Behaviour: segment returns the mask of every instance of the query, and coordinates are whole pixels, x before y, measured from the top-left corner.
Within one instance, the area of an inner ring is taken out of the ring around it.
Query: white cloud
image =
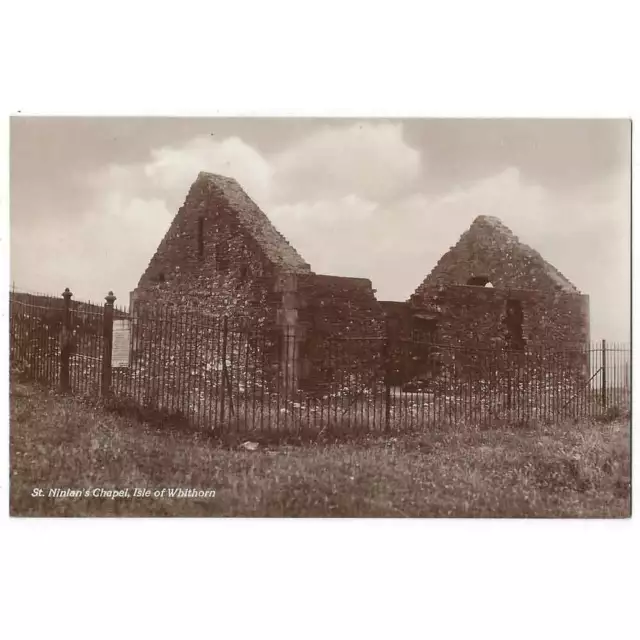
[[[33,290],[54,293],[60,292],[69,286],[77,299],[89,299],[101,301],[109,290],[114,290],[120,304],[128,304],[128,293],[134,288],[170,224],[174,214],[169,211],[161,199],[130,199],[118,193],[112,193],[101,200],[98,206],[81,217],[76,224],[63,227],[55,224],[40,225],[28,231],[20,229],[12,238],[12,269],[17,285]]]
[[[301,140],[294,146],[277,155],[274,159],[278,199],[325,198],[343,197],[356,192],[361,197],[375,200],[391,198],[415,185],[422,171],[422,157],[420,152],[407,144],[403,137],[402,124],[378,123],[356,123],[347,127],[326,127]]]
[[[198,172],[209,171],[234,177],[263,209],[317,271],[338,274],[368,276],[368,234],[360,232],[362,227],[373,224],[378,207],[377,198],[387,198],[402,191],[415,181],[421,169],[421,154],[404,143],[401,125],[364,123],[360,125],[327,127],[301,140],[287,151],[267,157],[237,137],[219,140],[208,136],[194,138],[181,145],[151,150],[147,162],[127,165],[114,164],[87,178],[95,193],[95,203],[69,241],[73,256],[80,257],[73,247],[86,237],[99,238],[101,247],[110,247],[108,254],[93,250],[85,257],[92,260],[91,273],[109,274],[112,284],[127,292],[135,286]],[[305,197],[296,199],[297,192]]]
[[[272,219],[317,271],[341,275],[367,277],[371,279],[380,299],[404,300],[411,294],[445,252],[455,244],[478,214],[497,216],[523,241],[536,249],[591,298],[592,338],[628,339],[630,310],[629,201],[626,175],[618,176],[576,191],[558,194],[524,181],[517,168],[511,168],[436,198],[417,192],[391,203],[379,204],[358,198],[329,200],[276,207],[270,211]]]
[[[151,160],[143,166],[144,175],[159,189],[172,194],[185,194],[192,182],[201,170],[233,177],[256,199],[264,201],[269,198],[272,179],[273,169],[266,159],[255,149],[235,136],[219,141],[211,137],[199,137],[189,141],[179,148],[164,147],[151,152]]]
[[[368,123],[324,128],[281,153],[268,157],[237,137],[221,140],[201,136],[178,146],[153,149],[145,163],[112,166],[89,178],[95,197],[78,224],[61,232],[54,224],[13,238],[14,271],[23,285],[30,277],[36,288],[73,286],[79,296],[99,298],[112,288],[121,300],[134,288],[198,172],[202,170],[233,176],[318,273],[371,278],[380,299],[405,300],[478,214],[495,215],[559,269],[591,298],[592,336],[625,340],[629,330],[629,175],[618,175],[575,191],[555,192],[526,181],[515,166],[440,196],[430,196],[418,178],[423,174],[422,155],[404,142],[400,125]],[[44,276],[42,265],[49,265]]]
[[[306,201],[284,204],[277,204],[268,209],[268,213],[271,220],[316,272],[334,275],[342,275],[354,277],[370,277],[368,271],[371,249],[366,229],[374,222],[378,213],[378,205],[374,202],[366,200],[352,194],[335,200]]]

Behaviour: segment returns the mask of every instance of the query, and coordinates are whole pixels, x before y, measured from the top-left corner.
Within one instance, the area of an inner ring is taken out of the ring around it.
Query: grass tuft
[[[126,410],[109,410],[13,379],[11,389],[11,514],[15,516],[190,516],[345,517],[624,517],[630,516],[630,435],[628,418],[619,417],[603,422],[546,426],[531,423],[514,428],[501,424],[492,429],[457,426],[383,436],[309,433],[281,437],[276,434],[250,435],[259,445],[255,451],[243,449],[240,435],[222,439],[205,432],[189,431],[177,416],[156,418]],[[32,497],[33,488],[95,489],[158,488],[215,489],[216,498],[64,498]]]

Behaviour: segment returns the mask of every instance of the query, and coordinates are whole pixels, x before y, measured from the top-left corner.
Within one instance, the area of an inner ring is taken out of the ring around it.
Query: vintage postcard
[[[390,119],[15,117],[11,118],[10,505],[12,516],[191,516],[389,518],[467,517],[622,518],[630,516],[631,277],[630,272],[630,120]]]

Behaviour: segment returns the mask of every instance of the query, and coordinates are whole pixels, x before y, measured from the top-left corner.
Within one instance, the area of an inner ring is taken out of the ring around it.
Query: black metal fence
[[[10,296],[10,360],[25,376],[76,395],[108,397],[213,430],[243,432],[312,429],[389,432],[445,424],[487,425],[586,419],[628,410],[631,392],[629,345],[600,343],[582,349],[510,351],[455,347],[417,340],[394,340],[390,335],[353,337],[307,335],[302,342],[296,333],[261,326],[246,319],[217,318],[170,310],[138,309],[132,314],[116,307],[111,292],[103,305],[74,301],[68,289],[60,298],[13,291]]]

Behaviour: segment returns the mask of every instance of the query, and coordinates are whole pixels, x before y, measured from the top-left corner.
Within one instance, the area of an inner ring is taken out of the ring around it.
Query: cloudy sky
[[[110,288],[124,304],[201,169],[235,177],[317,273],[371,278],[379,299],[405,300],[441,257],[479,214],[498,216],[525,242],[538,250],[583,292],[591,295],[592,339],[629,339],[630,283],[630,122],[623,120],[362,120],[264,119],[14,118],[11,123],[11,276],[17,288],[58,294],[68,285],[78,298],[101,300]]]

